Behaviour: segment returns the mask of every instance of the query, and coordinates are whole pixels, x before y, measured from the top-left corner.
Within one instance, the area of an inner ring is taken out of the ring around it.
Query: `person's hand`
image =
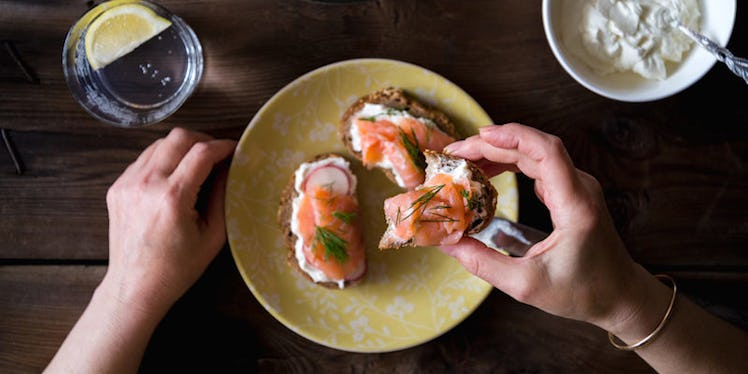
[[[491,176],[507,170],[521,172],[535,180],[535,194],[548,207],[554,228],[549,237],[533,246],[523,258],[511,258],[495,252],[474,239],[466,238],[456,245],[442,247],[443,251],[459,260],[467,270],[489,282],[517,300],[537,307],[552,314],[593,323],[610,331],[618,332],[636,318],[651,295],[653,277],[631,259],[616,232],[606,207],[599,183],[590,175],[575,168],[559,138],[522,125],[508,124],[482,128],[479,135],[449,145],[445,151],[454,155],[475,161]]]
[[[45,371],[50,373],[87,372],[136,372],[150,337],[159,322],[171,306],[199,277],[223,245],[226,239],[223,210],[225,192],[226,170],[219,168],[211,183],[206,183],[214,168],[231,155],[237,142],[231,140],[215,140],[206,135],[176,128],[165,138],[158,140],[146,149],[124,172],[110,188],[107,194],[107,203],[109,214],[109,265],[106,275],[96,290],[88,306]],[[212,185],[206,200],[202,199],[203,193]]]
[[[109,267],[102,285],[128,307],[157,315],[164,314],[173,303],[197,280],[225,242],[224,205],[226,174],[225,168],[219,170],[213,181],[204,212],[198,212],[196,205],[201,187],[216,166],[232,154],[236,144],[234,140],[214,140],[208,135],[175,128],[168,136],[153,143],[125,171],[107,192],[107,203],[109,214]]]

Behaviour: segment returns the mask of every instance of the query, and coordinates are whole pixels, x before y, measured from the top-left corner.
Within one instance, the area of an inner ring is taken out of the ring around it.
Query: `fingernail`
[[[452,154],[452,153],[457,151],[463,146],[464,142],[465,141],[456,141],[446,146],[442,151],[443,153],[448,154]]]

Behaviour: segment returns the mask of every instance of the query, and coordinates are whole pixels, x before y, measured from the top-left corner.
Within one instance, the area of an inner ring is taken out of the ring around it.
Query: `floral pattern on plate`
[[[429,70],[403,62],[379,59],[359,59],[332,64],[306,74],[282,89],[262,107],[248,126],[238,145],[229,173],[226,201],[226,218],[230,247],[238,268],[251,291],[268,312],[293,331],[317,343],[342,350],[360,352],[386,352],[410,347],[437,337],[463,320],[478,307],[492,289],[490,285],[466,272],[456,261],[433,248],[407,248],[380,252],[376,246],[385,226],[382,208],[384,199],[401,191],[379,171],[368,171],[349,156],[338,136],[338,124],[343,111],[361,96],[388,86],[401,87],[424,102],[434,105],[451,117],[464,136],[477,133],[477,128],[491,123],[490,118],[474,100],[456,85]],[[357,286],[339,290],[324,288],[306,280],[286,263],[287,249],[276,221],[276,214],[282,191],[298,164],[318,153],[334,152],[349,158],[359,181],[357,192],[363,217],[368,267],[364,281]],[[515,176],[509,172],[491,179],[499,192],[498,213],[516,220],[518,201]]]

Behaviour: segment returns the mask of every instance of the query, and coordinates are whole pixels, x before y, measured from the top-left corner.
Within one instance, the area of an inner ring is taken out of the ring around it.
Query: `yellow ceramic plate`
[[[300,163],[323,151],[348,155],[337,134],[339,119],[346,108],[360,96],[388,86],[401,87],[423,101],[437,106],[451,117],[464,135],[474,134],[479,126],[490,124],[491,120],[478,104],[461,89],[441,76],[418,66],[392,60],[360,59],[331,64],[306,74],[285,87],[267,102],[249,124],[239,143],[229,172],[226,202],[226,214],[229,243],[238,268],[252,293],[272,315],[293,331],[317,343],[340,350],[360,352],[386,352],[410,347],[437,337],[459,323],[475,310],[490,292],[492,286],[466,272],[456,261],[433,248],[411,248],[380,252],[377,243],[385,227],[382,209],[384,198],[401,192],[380,171],[366,171],[357,160],[351,163],[359,179],[358,195],[363,217],[368,267],[364,281],[355,287],[340,290],[324,288],[308,281],[285,263],[287,250],[276,222],[276,214],[281,192]],[[515,175],[505,173],[493,179],[500,195],[498,210],[503,216],[517,220],[517,196]]]

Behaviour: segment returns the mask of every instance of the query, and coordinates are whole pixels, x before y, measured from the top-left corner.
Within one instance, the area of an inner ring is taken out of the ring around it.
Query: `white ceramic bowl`
[[[716,60],[711,54],[694,44],[686,56],[680,63],[668,66],[668,77],[661,81],[648,80],[633,73],[615,73],[608,75],[600,75],[569,51],[563,41],[561,25],[565,1],[584,1],[582,0],[543,0],[542,5],[543,23],[547,39],[556,58],[566,71],[577,81],[585,87],[598,94],[612,99],[629,102],[642,102],[656,100],[670,96],[685,89],[697,81],[711,69]],[[734,25],[736,10],[736,0],[701,0],[701,32],[714,40],[723,46],[728,42]]]

